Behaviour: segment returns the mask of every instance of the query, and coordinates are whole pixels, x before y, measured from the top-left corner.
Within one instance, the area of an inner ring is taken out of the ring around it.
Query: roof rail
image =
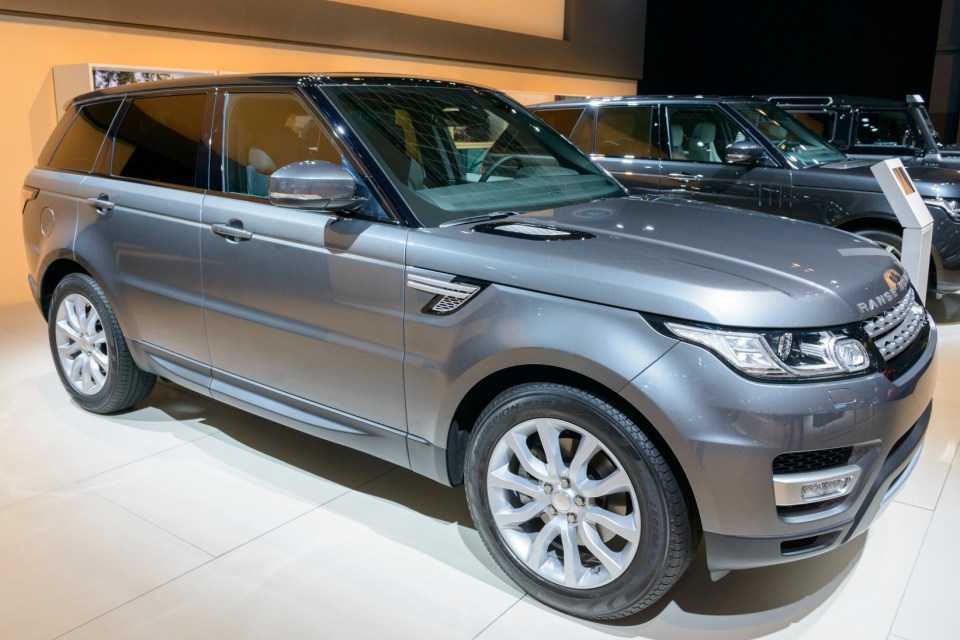
[[[828,106],[833,104],[833,97],[815,97],[793,96],[771,96],[767,100],[775,104],[787,104],[811,106]]]

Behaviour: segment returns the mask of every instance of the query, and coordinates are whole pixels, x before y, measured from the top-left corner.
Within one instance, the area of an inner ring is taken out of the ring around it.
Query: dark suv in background
[[[846,96],[764,96],[765,99],[779,106],[820,136],[851,157],[869,159],[900,157],[905,165],[927,165],[960,170],[960,149],[943,146],[921,98],[909,95],[905,101],[868,97]]]
[[[655,194],[673,195],[819,223],[863,235],[899,256],[903,231],[869,167],[876,161],[851,159],[774,104],[752,98],[654,96],[567,101],[531,106],[535,114],[570,139],[636,195]],[[907,169],[933,215],[934,225],[929,285],[939,292],[960,291],[960,172],[929,166],[912,166]]]

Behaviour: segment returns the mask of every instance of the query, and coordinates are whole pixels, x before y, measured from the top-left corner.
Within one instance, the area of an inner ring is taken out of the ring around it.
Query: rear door
[[[207,149],[203,142],[212,117],[213,91],[196,90],[128,96],[111,130],[111,134],[93,173],[81,183],[76,243],[77,258],[105,285],[127,337],[185,358],[194,371],[183,375],[197,382],[196,390],[204,390],[204,364],[209,360],[203,321],[200,263],[200,214],[206,177]]]
[[[634,195],[653,194],[659,192],[660,184],[661,158],[666,156],[661,151],[661,138],[657,105],[631,102],[623,104],[602,105],[597,109],[595,144],[595,149],[591,156],[594,161],[608,171]]]

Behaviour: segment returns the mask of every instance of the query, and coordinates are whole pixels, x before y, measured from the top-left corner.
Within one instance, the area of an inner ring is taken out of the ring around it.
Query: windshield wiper
[[[508,212],[494,212],[466,217],[445,222],[440,224],[439,227],[447,227],[499,219],[510,217],[515,215],[519,215],[518,212],[506,211]]]

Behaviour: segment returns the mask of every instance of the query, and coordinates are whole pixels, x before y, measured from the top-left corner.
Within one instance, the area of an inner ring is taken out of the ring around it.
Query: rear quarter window
[[[91,172],[109,128],[122,100],[117,99],[82,106],[70,125],[49,161],[49,168]]]

